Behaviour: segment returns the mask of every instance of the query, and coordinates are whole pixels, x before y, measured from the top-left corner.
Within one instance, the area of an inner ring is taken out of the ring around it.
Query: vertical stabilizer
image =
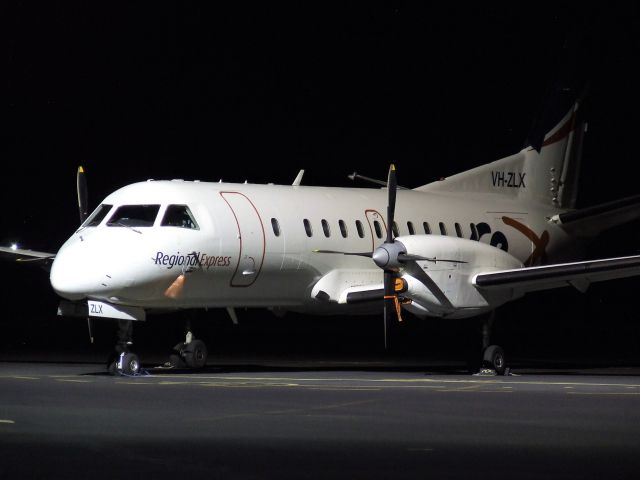
[[[432,183],[416,188],[421,191],[437,191],[485,193],[511,197],[516,201],[531,202],[564,209],[570,209],[575,207],[582,143],[586,129],[586,123],[580,120],[578,114],[581,100],[577,100],[558,122],[541,137],[542,142],[538,148],[530,145],[515,154]]]

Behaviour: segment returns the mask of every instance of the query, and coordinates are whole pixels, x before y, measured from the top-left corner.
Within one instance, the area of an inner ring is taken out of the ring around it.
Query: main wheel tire
[[[141,369],[141,365],[138,356],[134,353],[124,353],[119,360],[119,370],[122,374],[127,375],[135,375],[139,374]]]
[[[503,349],[499,346],[495,345],[491,345],[484,351],[483,358],[484,362],[487,366],[495,371],[497,375],[504,375],[506,370],[506,362],[504,353]]]
[[[193,368],[203,368],[206,364],[208,354],[207,349],[205,343],[201,340],[196,339],[191,341],[183,352],[183,357],[185,362],[188,367]]]

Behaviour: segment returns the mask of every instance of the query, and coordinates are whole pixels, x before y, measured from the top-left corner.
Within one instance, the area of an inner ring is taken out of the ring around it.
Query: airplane
[[[518,153],[412,189],[398,186],[396,167],[391,165],[381,188],[323,187],[302,185],[303,169],[291,185],[236,183],[172,180],[148,180],[128,185],[109,194],[89,216],[84,168],[78,170],[77,183],[80,226],[55,254],[13,247],[0,247],[0,255],[49,267],[51,287],[61,298],[58,315],[117,319],[118,341],[108,367],[113,374],[138,375],[143,365],[131,345],[132,324],[156,313],[198,308],[225,308],[236,322],[235,309],[245,307],[266,308],[279,315],[288,311],[319,315],[382,314],[386,348],[394,325],[406,312],[425,320],[432,316],[455,320],[483,316],[482,347],[478,353],[484,369],[498,375],[509,373],[503,347],[491,343],[491,327],[496,309],[530,292],[571,286],[584,293],[591,283],[640,274],[640,255],[584,261],[586,246],[602,231],[640,217],[640,195],[576,210],[578,172],[586,124],[579,117],[581,98]],[[207,345],[189,329],[183,342],[177,345],[168,366],[200,368],[207,364]]]

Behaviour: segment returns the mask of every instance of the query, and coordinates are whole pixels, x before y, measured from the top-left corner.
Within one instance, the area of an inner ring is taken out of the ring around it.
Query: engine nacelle
[[[405,271],[401,270],[401,275],[407,282],[408,290],[403,296],[413,301],[404,308],[420,316],[444,316],[458,318],[474,316],[494,308],[511,299],[511,296],[486,298],[471,282],[472,277],[479,273],[523,267],[521,262],[503,250],[480,242],[454,237],[434,235],[397,236],[396,241],[401,242],[408,254],[431,258],[435,260],[418,260],[417,263],[433,282],[430,286]],[[439,289],[446,298],[435,293],[433,289]]]

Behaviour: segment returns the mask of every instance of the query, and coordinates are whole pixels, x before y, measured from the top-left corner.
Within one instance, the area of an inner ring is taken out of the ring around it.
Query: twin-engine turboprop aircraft
[[[579,149],[586,125],[577,121],[577,104],[536,144],[508,157],[415,189],[397,189],[395,168],[391,165],[385,189],[302,186],[300,173],[292,185],[215,183],[177,180],[141,182],[126,186],[107,196],[91,215],[87,217],[86,186],[82,169],[77,173],[81,226],[55,254],[10,248],[0,248],[5,256],[49,263],[51,287],[62,297],[59,314],[119,319],[120,330],[116,370],[130,375],[140,371],[140,360],[130,349],[131,324],[146,319],[146,313],[224,306],[235,319],[234,307],[262,307],[279,312],[292,311],[314,314],[378,313],[384,298],[385,329],[405,312],[419,316],[458,319],[486,314],[530,291],[571,286],[583,291],[593,282],[640,274],[640,255],[579,262],[589,240],[603,230],[639,217],[640,196],[579,210],[575,209]],[[174,365],[204,366],[207,354],[206,345],[189,334],[172,360]],[[490,328],[484,329],[482,356],[486,366],[503,375],[506,367],[503,349],[490,343]],[[492,315],[486,315],[486,327],[490,327]]]

